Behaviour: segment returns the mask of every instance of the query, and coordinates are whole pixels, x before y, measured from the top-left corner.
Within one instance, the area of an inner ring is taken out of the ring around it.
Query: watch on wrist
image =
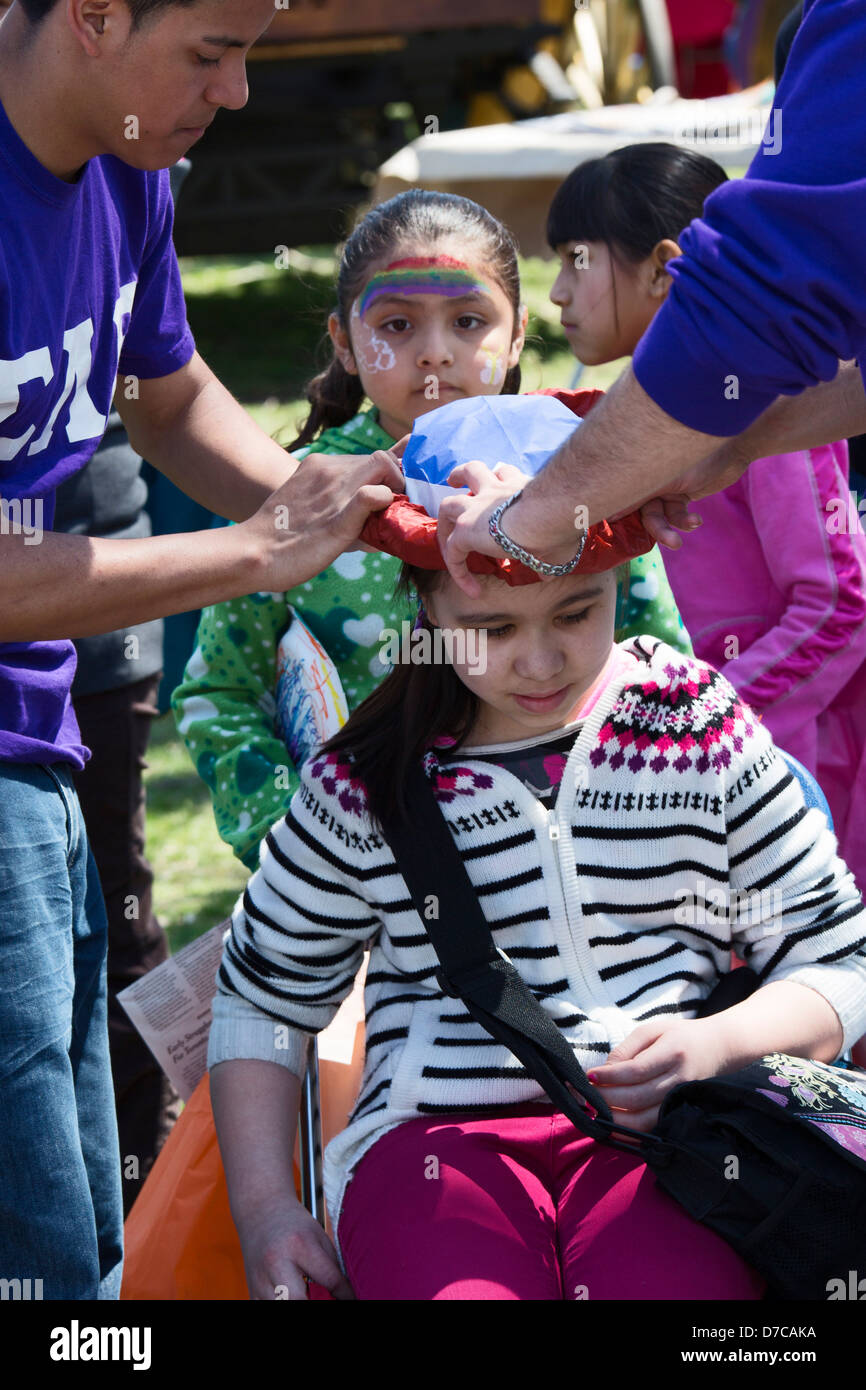
[[[489,519],[489,533],[506,554],[544,577],[559,577],[572,573],[577,567],[582,556],[588,531],[583,531],[577,553],[570,561],[557,565],[545,563],[514,541],[501,529],[500,520],[504,513],[522,494],[521,489],[499,505]]]

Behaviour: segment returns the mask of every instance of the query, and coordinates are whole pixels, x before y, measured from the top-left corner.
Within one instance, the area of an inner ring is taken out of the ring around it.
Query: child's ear
[[[650,256],[650,270],[649,293],[654,298],[664,300],[671,286],[672,278],[667,268],[667,263],[672,259],[682,254],[680,246],[672,239],[666,238],[657,243]]]
[[[520,306],[518,317],[518,324],[516,333],[511,345],[508,363],[509,368],[517,367],[525,343],[528,324],[529,310],[526,304]]]
[[[339,316],[335,313],[331,313],[328,322],[328,330],[336,357],[346,372],[352,375],[359,375],[351,345],[348,333],[341,323]]]

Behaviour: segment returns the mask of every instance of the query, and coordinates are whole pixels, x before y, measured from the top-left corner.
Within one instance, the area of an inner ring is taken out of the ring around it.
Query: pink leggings
[[[340,1243],[350,1283],[360,1300],[758,1300],[765,1283],[714,1233],[694,1221],[658,1186],[643,1162],[581,1136],[564,1115],[538,1103],[483,1118],[454,1116],[405,1122],[379,1139],[360,1161],[346,1190],[339,1226]]]

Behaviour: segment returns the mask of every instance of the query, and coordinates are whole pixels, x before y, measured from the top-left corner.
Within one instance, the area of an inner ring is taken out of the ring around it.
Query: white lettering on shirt
[[[0,425],[18,410],[20,399],[18,386],[40,377],[46,386],[52,381],[53,371],[50,354],[47,346],[26,353],[17,359],[0,359]],[[14,458],[35,431],[32,424],[24,434],[16,438],[7,438],[0,436],[0,459],[8,460]]]
[[[102,436],[107,418],[96,409],[87,391],[87,385],[92,367],[91,343],[93,336],[93,321],[88,318],[64,333],[63,348],[68,357],[66,380],[62,394],[56,403],[42,434],[29,448],[28,454],[33,455],[46,449],[53,433],[60,410],[72,393],[66,435],[71,443]]]
[[[87,318],[63,333],[63,351],[68,360],[64,384],[43,431],[30,445],[28,453],[32,455],[42,452],[48,447],[63,406],[69,401],[69,413],[65,431],[67,440],[71,443],[102,437],[108,417],[96,408],[87,389],[93,365],[91,346],[94,332],[93,319]],[[39,378],[47,387],[57,380],[49,349],[45,346],[28,352],[16,359],[0,359],[0,423],[15,414],[20,404],[19,386]],[[117,336],[117,366],[126,334],[122,323],[126,315],[131,314],[137,284],[133,280],[120,288],[113,315]],[[0,437],[0,460],[11,460],[26,446],[36,427],[32,425],[17,438]]]

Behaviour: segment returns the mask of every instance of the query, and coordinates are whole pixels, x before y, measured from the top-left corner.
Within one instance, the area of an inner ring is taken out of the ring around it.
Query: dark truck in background
[[[243,111],[223,112],[191,151],[192,167],[178,207],[175,241],[180,254],[261,253],[281,246],[336,242],[345,234],[352,209],[368,199],[378,165],[420,133],[551,113],[573,98],[562,70],[573,51],[575,0],[292,0],[283,8],[277,0],[276,15],[263,39],[250,52],[248,62],[249,101]]]

